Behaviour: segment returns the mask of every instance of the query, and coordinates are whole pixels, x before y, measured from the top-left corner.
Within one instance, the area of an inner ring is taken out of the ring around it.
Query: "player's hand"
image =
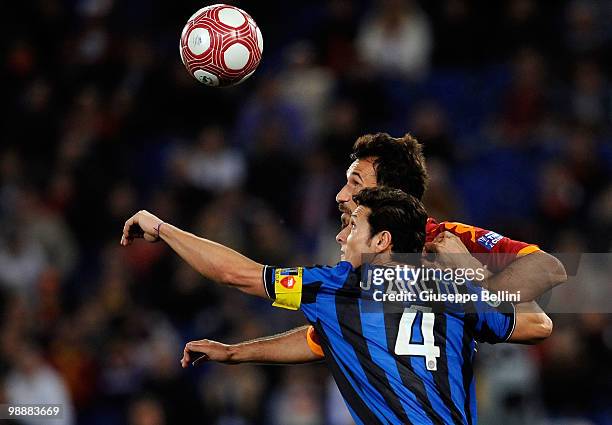
[[[121,241],[121,246],[127,246],[132,243],[135,238],[143,238],[149,242],[155,242],[159,240],[159,227],[163,222],[162,220],[145,210],[141,210],[126,221],[123,230]]]
[[[194,366],[207,361],[213,361],[230,364],[235,362],[232,361],[230,351],[230,346],[219,342],[205,339],[202,340],[192,341],[186,344],[183,352],[183,356],[181,360],[181,366],[186,369],[191,364]]]
[[[459,237],[452,233],[446,231],[439,234],[430,242],[426,242],[424,246],[424,251],[433,253],[462,254],[470,254],[469,250],[465,246]]]
[[[458,236],[449,232],[443,232],[435,237],[433,241],[425,243],[423,251],[424,255],[423,262],[426,266],[435,268],[466,269],[475,269],[485,267],[475,258],[474,258]],[[427,254],[433,254],[433,259],[428,258]]]

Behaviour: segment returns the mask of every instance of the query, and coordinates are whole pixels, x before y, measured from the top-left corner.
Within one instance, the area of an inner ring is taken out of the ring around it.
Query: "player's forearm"
[[[516,314],[514,331],[509,339],[510,342],[526,344],[536,344],[547,338],[551,335],[553,327],[553,322],[539,306],[535,301],[515,305],[515,314]]]
[[[503,291],[516,292],[520,291],[521,297],[521,301],[525,302],[532,301],[548,290],[565,281],[567,277],[564,267],[558,259],[551,255],[542,251],[538,251],[519,258],[514,261],[504,269],[498,273],[488,278],[485,285],[489,291]]]
[[[313,353],[307,343],[306,335],[308,326],[304,326],[284,333],[268,337],[261,338],[228,346],[229,360],[230,363],[251,363],[274,364],[299,364],[320,361],[321,357]]]
[[[266,297],[262,279],[263,265],[256,262],[229,248],[215,242],[196,236],[165,222],[159,229],[159,236],[184,260],[200,273],[211,280],[234,287],[251,294]]]

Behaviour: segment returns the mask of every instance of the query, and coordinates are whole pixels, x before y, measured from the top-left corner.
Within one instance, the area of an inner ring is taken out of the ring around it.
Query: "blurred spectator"
[[[552,162],[543,167],[541,176],[539,176],[540,186],[540,208],[543,215],[550,224],[563,225],[573,216],[583,200],[584,194],[583,190],[575,179],[563,164],[556,162]]]
[[[12,217],[17,213],[15,207],[19,191],[19,187],[23,184],[24,177],[23,172],[24,165],[21,156],[14,150],[7,149],[2,152],[0,159],[0,211],[2,211],[3,218]]]
[[[543,51],[549,51],[553,48],[554,44],[551,40],[551,33],[550,21],[542,15],[550,13],[548,8],[545,8],[540,2],[533,0],[517,0],[505,2],[505,14],[502,26],[499,30],[505,46],[504,53],[513,53],[526,46],[531,46]]]
[[[298,251],[299,247],[298,241],[294,241],[290,233],[275,214],[265,209],[261,209],[253,211],[252,221],[253,229],[252,244],[250,248],[257,258],[267,259],[265,261],[271,264],[288,264],[293,255]]]
[[[528,350],[517,345],[506,344],[506,345],[493,348],[486,346],[479,348],[481,359],[484,363],[483,372],[487,374],[487,381],[486,385],[481,384],[477,390],[482,416],[478,419],[485,423],[497,423],[501,425],[517,425],[529,423],[537,423],[542,420],[541,401],[538,395],[540,390],[538,386],[538,363]]]
[[[166,425],[166,420],[164,410],[162,406],[158,400],[150,398],[142,398],[137,400],[136,400],[130,405],[129,412],[129,425]]]
[[[309,145],[305,138],[306,123],[293,99],[287,99],[282,96],[281,82],[277,78],[267,77],[260,85],[252,98],[245,102],[236,124],[235,142],[243,149],[250,152],[256,151],[260,152],[272,149],[282,151],[301,151],[308,150]]]
[[[300,227],[304,231],[305,235],[313,235],[327,223],[331,210],[336,209],[332,202],[325,202],[325,200],[333,200],[337,192],[335,188],[337,184],[336,176],[329,170],[331,169],[329,159],[323,150],[319,150],[305,158],[305,170],[302,179],[297,183],[296,193],[299,203],[297,203]]]
[[[19,343],[12,348],[10,355],[14,368],[5,381],[8,403],[13,404],[56,404],[61,406],[63,416],[57,420],[57,424],[68,425],[75,423],[73,408],[69,393],[61,377],[45,363],[39,351],[33,346]],[[48,423],[48,419],[37,417],[22,418],[23,423],[27,425],[35,425]]]
[[[330,157],[333,162],[334,167],[341,170],[349,164],[349,154],[353,144],[359,135],[359,112],[356,104],[348,99],[338,99],[327,111],[326,117],[323,122],[324,127],[320,145]]]
[[[543,58],[539,52],[531,49],[524,49],[515,54],[513,65],[513,79],[511,85],[506,92],[503,111],[504,121],[504,134],[508,142],[512,144],[524,144],[528,139],[532,130],[540,123],[547,105],[547,85],[545,64]]]
[[[572,88],[569,97],[572,116],[579,122],[589,126],[600,127],[604,125],[611,117],[610,106],[612,101],[610,89],[607,85],[601,70],[597,63],[591,62],[578,62],[575,67]]]
[[[303,165],[296,155],[288,152],[288,147],[286,146],[287,136],[284,132],[284,125],[277,119],[272,118],[265,128],[257,141],[257,149],[249,159],[249,167],[246,187],[249,194],[262,198],[272,206],[278,214],[287,219],[293,211],[294,195],[293,191],[297,177],[301,174]],[[270,187],[275,187],[275,190],[270,190]]]
[[[424,102],[417,105],[413,111],[410,128],[412,133],[423,145],[424,153],[427,159],[437,158],[447,162],[453,162],[455,159],[455,146],[452,141],[447,119],[446,114],[440,105],[435,102]]]
[[[241,365],[229,368],[215,365],[205,381],[201,381],[201,394],[209,411],[214,414],[217,419],[209,422],[217,425],[236,424],[246,424],[255,422],[261,414],[260,406],[266,383],[265,376],[253,365]]]
[[[432,45],[432,37],[430,25],[428,19],[413,0],[380,0],[378,7],[363,23],[359,33],[357,42],[359,51],[366,63],[376,71],[389,75],[398,74],[410,80],[418,80],[424,77],[429,70]]]
[[[316,65],[315,53],[311,45],[305,42],[298,42],[290,47],[286,53],[287,68],[279,77],[280,83],[285,100],[292,102],[299,109],[305,125],[305,138],[310,139],[318,136],[326,112],[328,108],[334,81],[330,72],[327,68]]]
[[[175,166],[178,168],[177,172],[191,185],[199,189],[214,193],[227,191],[239,187],[245,178],[246,168],[244,157],[240,151],[227,146],[222,129],[218,127],[207,127],[202,130],[193,145],[178,153]]]
[[[101,332],[102,325],[100,317],[102,313],[99,307],[90,303],[85,305],[73,320],[64,320],[52,334],[53,338],[49,348],[50,361],[63,377],[70,392],[77,410],[90,408],[99,394],[99,389],[93,383],[97,382],[99,372],[96,355],[96,346],[101,344],[95,340],[94,332]]]
[[[598,230],[594,235],[593,246],[595,252],[612,252],[612,241],[606,236],[612,234],[612,185],[608,184],[594,201],[589,212],[589,216],[592,221],[593,227]]]
[[[320,394],[315,389],[315,384],[313,375],[308,371],[303,368],[297,367],[284,371],[284,383],[280,388],[282,389],[272,396],[273,402],[271,423],[275,425],[320,425],[324,423],[323,416],[320,405]]]
[[[5,223],[4,235],[0,241],[0,280],[5,286],[14,290],[25,297],[30,297],[34,294],[38,280],[47,264],[42,246],[39,242],[28,237],[23,230],[18,228],[16,224],[10,223]]]
[[[244,231],[246,217],[244,212],[241,208],[241,206],[253,201],[239,192],[227,192],[210,203],[197,215],[196,228],[199,234],[207,235],[212,239],[241,252],[248,246],[248,239]],[[251,212],[256,214],[257,206],[253,204]]]
[[[72,106],[71,111],[67,114],[64,124],[63,132],[60,138],[59,159],[62,166],[69,167],[75,167],[90,154],[99,138],[102,125],[101,97],[97,88],[93,86],[89,86],[82,89],[77,95]]]
[[[602,15],[604,3],[588,0],[573,0],[568,3],[566,15],[567,22],[566,43],[568,50],[576,56],[596,55],[603,53],[599,51],[603,44],[606,34],[599,20]]]
[[[478,15],[477,7],[471,2],[464,0],[447,0],[434,4],[425,4],[424,7],[432,9],[430,13],[436,18],[432,22],[434,38],[433,49],[433,61],[436,66],[445,67],[472,66],[483,54],[481,42],[479,43],[481,22],[477,19]]]
[[[354,1],[348,0],[332,0],[325,2],[325,10],[321,20],[315,23],[316,29],[312,35],[324,63],[331,71],[342,75],[351,72],[358,61],[356,49],[353,41],[358,31],[358,21],[359,9]]]
[[[46,207],[39,195],[33,190],[25,189],[19,192],[16,209],[23,212],[19,220],[19,225],[32,240],[38,241],[44,250],[47,263],[51,265],[60,272],[62,278],[68,276],[74,269],[78,260],[77,246],[62,216]]]
[[[599,192],[606,183],[609,173],[605,168],[601,155],[598,155],[600,149],[598,145],[597,135],[587,127],[583,127],[577,126],[568,130],[568,137],[565,143],[565,154],[568,168],[574,177],[581,185],[589,202],[593,195]]]
[[[344,408],[345,402],[334,380],[330,378],[325,384],[327,409],[326,423],[330,425],[353,425],[354,423],[347,409]]]
[[[464,209],[460,199],[454,191],[448,167],[441,161],[434,159],[428,161],[427,168],[429,179],[427,190],[424,196],[424,201],[428,206],[428,215],[435,218],[439,221],[447,220],[452,221],[453,217],[462,216]]]

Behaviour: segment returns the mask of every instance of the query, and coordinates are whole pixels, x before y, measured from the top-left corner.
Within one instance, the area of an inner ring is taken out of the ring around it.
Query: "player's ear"
[[[392,238],[390,232],[386,230],[379,232],[375,237],[375,247],[376,253],[384,252],[390,250],[392,245]]]

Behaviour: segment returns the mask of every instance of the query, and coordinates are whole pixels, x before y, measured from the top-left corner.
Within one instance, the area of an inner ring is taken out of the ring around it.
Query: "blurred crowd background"
[[[178,364],[185,341],[204,338],[231,342],[279,332],[304,323],[303,315],[270,308],[270,304],[206,282],[162,244],[139,243],[127,250],[118,246],[123,223],[135,210],[146,209],[183,228],[228,245],[264,263],[287,265],[336,262],[339,253],[333,237],[340,223],[333,196],[342,185],[352,142],[363,133],[385,131],[397,136],[410,132],[424,144],[431,179],[425,201],[432,217],[470,223],[539,245],[550,252],[610,252],[612,231],[612,88],[612,1],[493,1],[439,0],[237,2],[257,20],[265,39],[261,68],[243,85],[229,89],[212,89],[199,84],[180,64],[177,39],[188,16],[208,3],[193,1],[34,0],[5,4],[0,15],[0,109],[0,400],[7,402],[57,402],[65,406],[64,424],[119,425],[207,424],[342,425],[351,423],[324,365],[283,367],[210,365],[185,371]],[[612,424],[612,321],[608,314],[557,315],[553,336],[537,347],[481,346],[477,366],[481,424]]]

